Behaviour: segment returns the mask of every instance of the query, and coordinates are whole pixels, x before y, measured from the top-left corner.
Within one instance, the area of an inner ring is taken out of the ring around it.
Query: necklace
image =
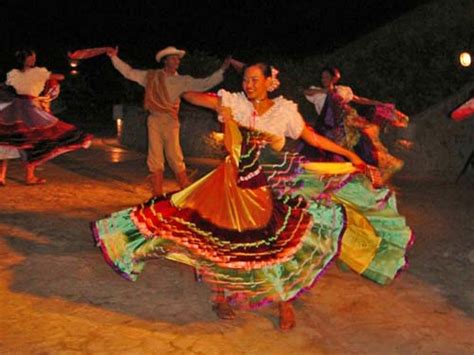
[[[250,126],[251,130],[256,128],[256,123],[257,117],[261,116],[259,111],[260,111],[264,110],[262,114],[268,111],[268,105],[263,105],[269,102],[271,107],[272,100],[271,100],[267,97],[266,97],[262,99],[254,99],[253,102],[253,106],[254,106],[250,121]]]
[[[254,100],[257,105],[261,105],[260,104],[267,101],[268,99],[269,98],[265,98],[263,99],[254,99]]]

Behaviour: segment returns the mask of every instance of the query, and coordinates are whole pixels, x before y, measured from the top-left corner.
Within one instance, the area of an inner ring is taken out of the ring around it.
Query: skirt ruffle
[[[408,265],[405,257],[407,249],[414,243],[414,235],[412,230],[407,226],[405,218],[398,212],[395,193],[387,188],[374,188],[370,181],[364,175],[355,173],[339,174],[334,174],[335,168],[342,163],[317,163],[321,168],[316,172],[304,168],[305,164],[303,159],[297,154],[287,153],[282,163],[266,165],[269,183],[273,190],[280,196],[301,196],[310,203],[309,211],[313,211],[313,219],[320,219],[316,213],[321,203],[328,205],[339,204],[345,207],[348,218],[348,230],[342,238],[340,259],[350,266],[353,270],[374,281],[381,284],[388,284]],[[327,174],[323,173],[326,168]]]
[[[302,158],[296,154],[287,154],[278,163],[263,166],[274,196],[272,216],[266,225],[252,230],[240,231],[225,229],[214,224],[191,208],[177,208],[172,203],[173,199],[166,197],[154,198],[142,205],[113,214],[109,217],[92,223],[93,235],[107,262],[119,273],[128,280],[136,280],[148,259],[165,258],[193,266],[215,292],[224,290],[226,298],[231,302],[242,307],[257,307],[268,303],[292,300],[303,292],[311,288],[336,256],[356,272],[381,284],[389,283],[406,264],[405,253],[412,240],[412,234],[403,217],[398,214],[394,195],[389,189],[374,189],[367,178],[356,173],[340,175],[326,175],[305,169]]]
[[[92,223],[92,229],[96,244],[100,247],[105,259],[113,269],[125,278],[134,281],[142,271],[147,259],[161,257],[187,264],[195,268],[202,278],[215,291],[224,290],[227,301],[244,308],[249,307],[253,308],[272,302],[291,300],[305,290],[311,288],[315,281],[324,271],[339,250],[338,244],[345,229],[345,220],[344,209],[340,205],[320,209],[319,213],[327,220],[331,220],[330,224],[313,224],[306,228],[304,234],[291,239],[299,239],[296,249],[293,245],[279,245],[279,240],[272,241],[273,236],[261,231],[260,238],[262,242],[257,249],[261,252],[248,250],[244,247],[238,248],[243,254],[232,249],[217,227],[205,230],[195,229],[196,225],[209,223],[205,221],[197,221],[198,217],[194,216],[194,221],[186,230],[185,236],[178,233],[168,235],[162,231],[157,234],[145,236],[132,218],[137,209],[129,209],[116,213],[105,219]],[[162,205],[156,205],[152,200],[146,204],[159,215],[163,212],[169,216],[169,211]],[[216,255],[208,247],[213,244],[224,246]],[[255,240],[251,233],[242,231],[240,239]],[[193,236],[199,239],[204,238],[201,243],[189,243]],[[183,215],[176,211],[172,218],[180,219]],[[301,232],[296,228],[292,230],[296,235]],[[227,263],[222,255],[229,257]],[[334,217],[338,223],[333,224]],[[284,253],[291,250],[291,254]],[[207,246],[205,240],[209,241]]]
[[[61,154],[83,148],[88,148],[92,141],[92,135],[85,133],[74,126],[60,120],[53,115],[37,107],[32,99],[20,98],[15,98],[12,102],[0,111],[0,146],[6,146],[16,148],[20,150],[21,157],[30,165],[37,166]]]

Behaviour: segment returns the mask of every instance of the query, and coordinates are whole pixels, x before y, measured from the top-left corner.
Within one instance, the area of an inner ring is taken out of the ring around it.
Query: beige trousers
[[[148,117],[147,123],[148,131],[148,150],[147,163],[149,171],[153,173],[159,170],[164,171],[164,154],[168,163],[168,164],[176,175],[186,170],[184,159],[179,140],[179,135],[180,125],[178,120],[167,114],[152,113]]]

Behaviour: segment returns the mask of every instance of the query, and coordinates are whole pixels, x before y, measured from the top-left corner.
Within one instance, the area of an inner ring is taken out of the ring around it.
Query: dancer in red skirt
[[[72,125],[60,120],[50,112],[49,104],[59,93],[58,81],[64,80],[63,74],[54,74],[43,67],[36,67],[36,53],[32,50],[21,50],[16,53],[18,67],[7,73],[6,84],[14,89],[16,95],[3,92],[0,96],[0,148],[8,151],[10,157],[16,147],[21,158],[25,161],[26,169],[26,183],[30,185],[45,183],[45,180],[36,176],[35,171],[39,165],[61,154],[81,148],[87,148],[91,145],[92,135],[83,132]],[[1,169],[3,178],[0,184],[5,185],[6,167],[6,160],[2,160]]]

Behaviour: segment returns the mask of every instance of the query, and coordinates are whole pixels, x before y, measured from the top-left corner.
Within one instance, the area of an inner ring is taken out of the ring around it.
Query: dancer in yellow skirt
[[[244,72],[243,93],[218,92],[218,96],[199,93],[187,93],[184,98],[192,103],[216,110],[225,124],[225,144],[229,154],[219,167],[182,191],[169,195],[157,196],[141,205],[119,212],[92,224],[93,234],[107,262],[126,279],[135,280],[143,268],[146,259],[161,257],[192,265],[213,290],[214,309],[220,318],[232,318],[236,307],[255,307],[277,302],[280,310],[280,329],[290,329],[296,324],[292,301],[311,287],[336,256],[355,271],[383,284],[388,283],[405,264],[405,251],[412,233],[396,210],[394,195],[388,189],[374,189],[370,181],[349,163],[321,164],[308,163],[302,155],[283,151],[285,137],[300,138],[313,145],[345,156],[358,166],[361,162],[358,157],[307,128],[294,103],[282,97],[271,99],[267,96],[275,82],[269,66],[259,63],[247,67]]]

